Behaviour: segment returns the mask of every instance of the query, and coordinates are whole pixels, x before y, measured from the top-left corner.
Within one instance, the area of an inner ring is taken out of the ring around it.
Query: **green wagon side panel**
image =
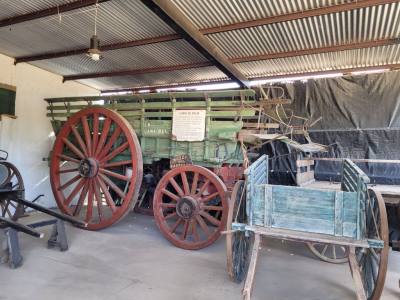
[[[72,115],[80,110],[90,106],[99,106],[115,110],[131,124],[140,140],[144,163],[148,164],[163,159],[170,159],[176,156],[185,154],[189,155],[195,164],[211,167],[217,166],[223,163],[234,164],[239,164],[243,162],[243,157],[236,136],[243,126],[243,120],[254,117],[255,112],[252,108],[255,102],[255,92],[251,90],[235,90],[231,91],[195,92],[149,94],[121,96],[105,96],[44,99],[49,103],[47,115],[50,119],[56,135],[65,121]],[[172,140],[172,117],[174,109],[206,109],[206,133],[204,141],[196,142],[180,142]],[[116,160],[120,160],[128,158],[122,154]]]
[[[253,220],[253,225],[283,229],[295,230],[314,233],[333,235],[356,238],[357,234],[357,209],[358,203],[357,193],[353,192],[349,192],[322,190],[304,188],[287,186],[269,185],[258,185],[256,189],[252,204]],[[338,202],[342,206],[338,210]]]

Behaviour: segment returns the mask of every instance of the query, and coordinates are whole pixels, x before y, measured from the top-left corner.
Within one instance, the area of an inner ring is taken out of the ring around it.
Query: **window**
[[[15,104],[16,92],[16,88],[12,86],[1,84],[0,85],[0,116],[4,114],[5,115],[15,116]]]

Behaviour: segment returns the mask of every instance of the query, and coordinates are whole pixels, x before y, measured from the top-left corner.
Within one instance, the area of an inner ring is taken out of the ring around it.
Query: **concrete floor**
[[[100,232],[89,232],[68,226],[70,249],[66,252],[45,249],[46,240],[39,240],[20,234],[22,251],[25,261],[21,268],[14,270],[9,269],[7,265],[0,265],[0,300],[41,299],[70,300],[74,299],[95,300],[124,299],[147,300],[162,299],[187,300],[240,299],[241,286],[228,280],[225,265],[225,244],[223,238],[209,248],[198,251],[187,251],[176,248],[167,242],[161,235],[151,217],[131,214],[120,223]],[[355,299],[353,283],[347,265],[331,265],[315,259],[302,244],[268,240],[264,240],[257,271],[252,300],[318,299],[331,300],[340,300]],[[400,277],[400,252],[391,252],[386,287],[381,300],[400,300],[400,290],[398,284]]]

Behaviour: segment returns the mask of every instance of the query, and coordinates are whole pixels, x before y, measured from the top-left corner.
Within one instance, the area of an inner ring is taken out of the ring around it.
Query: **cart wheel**
[[[24,206],[12,200],[14,198],[25,199],[24,185],[22,177],[18,169],[12,164],[8,162],[4,161],[0,161],[0,189],[4,189],[12,191],[19,190],[16,194],[4,194],[0,195],[0,212],[2,217],[10,218],[10,219],[15,221],[24,214]]]
[[[82,110],[72,116],[65,122],[58,135],[51,155],[50,179],[54,195],[59,208],[64,213],[75,217],[88,223],[88,229],[93,230],[105,228],[122,219],[131,209],[137,200],[139,189],[142,179],[143,167],[141,150],[136,134],[128,122],[116,112],[108,109],[97,107],[91,107]]]
[[[338,264],[345,263],[348,263],[349,247],[339,245],[325,244],[308,242],[307,245],[310,251],[316,256],[320,259],[326,262]]]
[[[229,277],[234,281],[240,283],[245,278],[249,264],[249,256],[253,240],[252,233],[246,233],[242,231],[230,232],[233,222],[243,223],[247,224],[246,206],[245,181],[240,180],[234,186],[229,204],[229,207],[226,230],[227,230],[226,239],[227,267]]]
[[[228,212],[228,204],[226,198],[226,188],[223,182],[211,171],[203,167],[195,165],[187,165],[172,169],[163,176],[157,186],[154,195],[153,204],[153,208],[156,224],[167,239],[176,246],[185,249],[194,250],[203,248],[208,246],[217,240],[225,226]]]
[[[387,217],[385,203],[380,193],[369,188],[368,193],[369,196],[366,205],[366,234],[368,239],[379,239],[384,241],[384,249],[364,248],[356,248],[356,257],[359,267],[365,293],[368,300],[379,300],[382,293],[385,281],[387,269],[389,246],[388,238],[389,238]]]

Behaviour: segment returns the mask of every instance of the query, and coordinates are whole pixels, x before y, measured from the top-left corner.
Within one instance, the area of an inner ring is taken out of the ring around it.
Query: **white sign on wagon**
[[[173,140],[182,141],[203,141],[205,136],[205,126],[206,110],[175,110],[173,113],[172,138]]]

